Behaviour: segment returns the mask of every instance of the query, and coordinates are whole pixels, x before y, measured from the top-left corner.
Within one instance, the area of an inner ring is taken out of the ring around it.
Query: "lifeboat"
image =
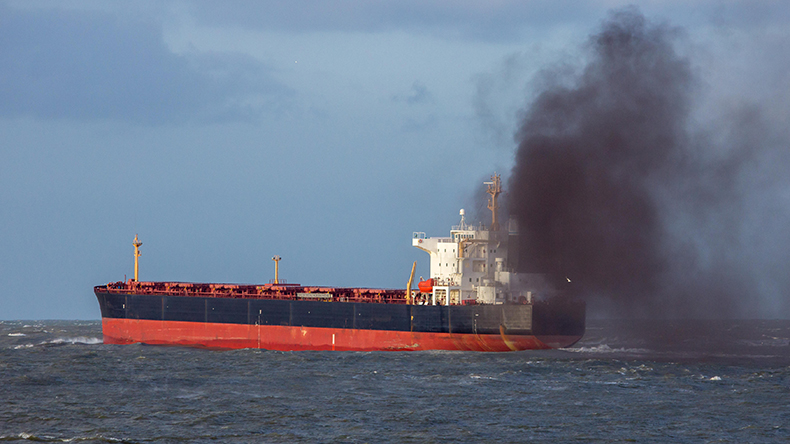
[[[426,280],[422,280],[418,283],[418,287],[421,293],[432,293],[433,289],[434,281],[434,279],[433,278]]]

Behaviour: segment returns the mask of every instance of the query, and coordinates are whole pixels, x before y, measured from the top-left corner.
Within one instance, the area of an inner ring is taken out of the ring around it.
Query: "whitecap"
[[[78,344],[89,345],[102,344],[103,342],[102,338],[88,337],[75,337],[73,338],[57,338],[53,340],[42,343],[45,344]]]
[[[753,347],[785,347],[790,346],[790,338],[774,337],[767,337],[766,339],[756,340],[742,340],[737,342],[745,345]]]
[[[577,353],[634,353],[641,354],[650,352],[646,349],[634,348],[612,348],[605,344],[589,347],[567,348],[560,349],[565,351]]]
[[[9,333],[8,336],[15,337],[23,337],[27,335],[23,333],[22,333]]]
[[[474,374],[472,374],[468,376],[472,379],[487,380],[497,380],[494,378],[489,376],[485,376]]]

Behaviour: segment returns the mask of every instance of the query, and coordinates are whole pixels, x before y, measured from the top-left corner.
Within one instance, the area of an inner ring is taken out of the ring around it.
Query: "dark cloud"
[[[790,245],[790,237],[781,226],[790,222],[786,169],[790,164],[786,133],[768,122],[759,106],[739,106],[713,120],[718,124],[703,125],[693,118],[702,81],[695,76],[690,59],[676,51],[683,32],[667,25],[651,23],[634,8],[615,11],[588,43],[588,64],[572,79],[553,71],[544,72],[544,88],[524,114],[517,136],[519,146],[510,182],[509,212],[518,219],[525,255],[519,262],[524,268],[569,276],[584,295],[600,297],[618,314],[661,316],[772,316],[765,307],[788,309],[790,279],[779,271],[790,258],[786,249],[774,245]]]
[[[152,123],[246,119],[278,103],[290,94],[288,89],[271,78],[265,66],[247,56],[228,53],[194,53],[183,55],[172,53],[165,44],[161,25],[152,21],[125,20],[112,15],[93,11],[41,10],[17,10],[0,4],[0,116],[10,117],[25,116],[48,119],[116,119]]]

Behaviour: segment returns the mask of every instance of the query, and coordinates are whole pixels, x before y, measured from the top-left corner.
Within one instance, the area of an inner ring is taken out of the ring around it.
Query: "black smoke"
[[[775,190],[784,173],[762,171],[769,157],[783,141],[770,140],[758,108],[734,110],[716,131],[698,124],[693,114],[702,82],[695,75],[690,59],[676,50],[683,31],[665,24],[651,23],[634,8],[614,11],[585,47],[587,62],[575,76],[561,75],[566,69],[543,72],[543,88],[524,113],[517,135],[516,162],[509,180],[509,212],[518,221],[521,248],[518,263],[521,271],[539,271],[570,278],[578,292],[617,310],[614,314],[676,316],[753,316],[757,305],[753,300],[762,275],[754,272],[768,262],[748,263],[743,255],[760,256],[751,237],[763,235],[762,218],[753,216],[745,223],[744,213],[751,211],[770,213],[765,207],[755,208],[753,199]],[[784,280],[775,286],[781,292],[790,288]],[[787,216],[786,208],[774,217]],[[762,186],[753,186],[759,176]],[[787,242],[786,235],[776,241]]]

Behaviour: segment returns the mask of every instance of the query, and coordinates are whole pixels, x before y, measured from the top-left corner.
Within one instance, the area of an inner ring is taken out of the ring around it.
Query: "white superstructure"
[[[450,237],[428,237],[422,232],[414,232],[412,245],[430,254],[430,277],[433,281],[431,298],[424,303],[444,305],[466,304],[472,302],[480,304],[500,304],[508,302],[532,302],[533,298],[547,294],[551,289],[542,274],[518,273],[513,271],[508,261],[508,238],[512,233],[507,229],[501,229],[497,221],[497,197],[501,191],[499,175],[494,175],[491,182],[487,182],[489,198],[488,208],[492,211],[492,226],[466,224],[464,209],[460,210],[461,219],[459,224],[451,228]]]

